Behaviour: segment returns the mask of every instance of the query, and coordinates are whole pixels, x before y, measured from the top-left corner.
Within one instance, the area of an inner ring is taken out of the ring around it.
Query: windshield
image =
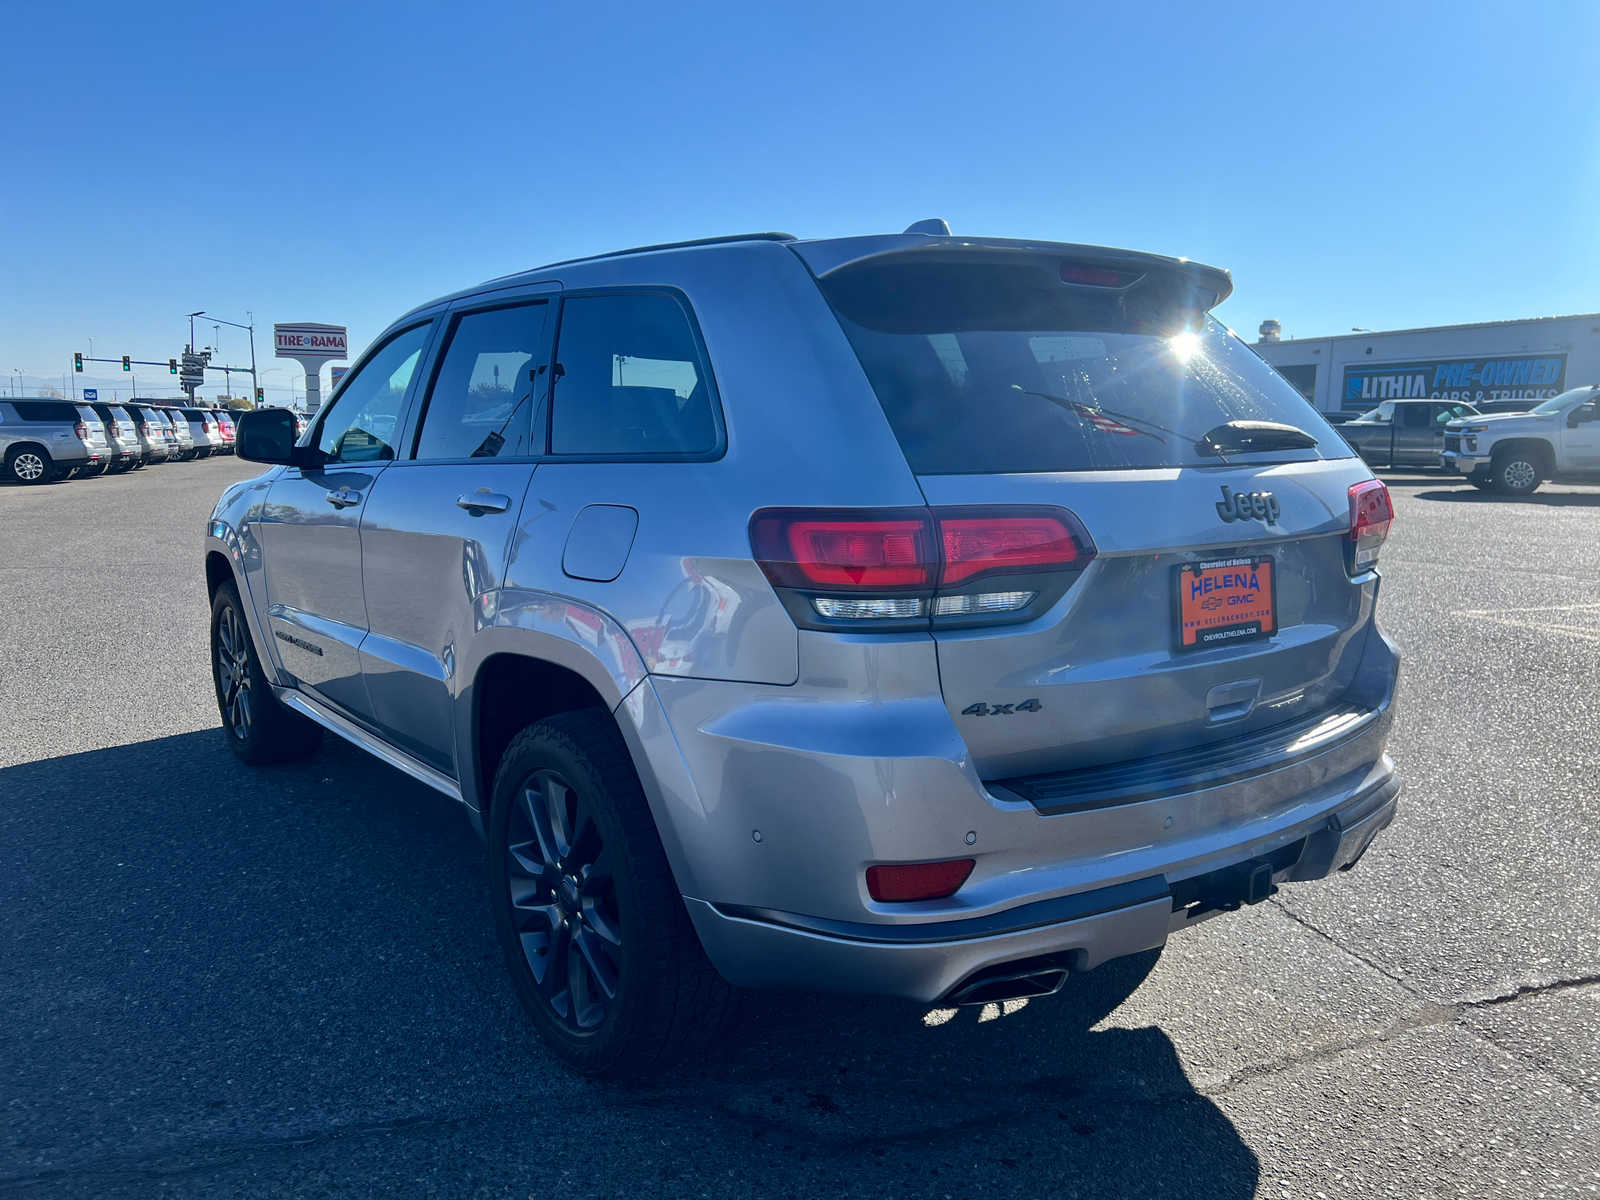
[[[913,470],[920,474],[1048,472],[1217,465],[1222,458],[1205,436],[1230,421],[1272,422],[1305,432],[1317,446],[1289,443],[1227,452],[1226,460],[1300,461],[1351,454],[1346,444],[1290,384],[1215,320],[1139,304],[1136,297],[1107,290],[1063,287],[1057,273],[1015,263],[897,263],[853,267],[821,282]]]
[[[1547,400],[1529,410],[1533,414],[1547,415],[1561,412],[1579,399],[1595,394],[1595,388],[1588,386],[1568,390]]]

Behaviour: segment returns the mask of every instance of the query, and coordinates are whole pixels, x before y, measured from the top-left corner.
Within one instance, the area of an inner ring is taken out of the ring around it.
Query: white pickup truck
[[[1568,390],[1539,404],[1527,412],[1468,417],[1450,421],[1446,426],[1442,462],[1446,469],[1462,474],[1477,487],[1513,495],[1530,495],[1544,480],[1600,481],[1600,384]]]

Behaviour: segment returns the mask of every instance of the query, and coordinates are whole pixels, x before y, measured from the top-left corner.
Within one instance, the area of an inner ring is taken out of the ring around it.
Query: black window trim
[[[572,463],[658,462],[715,462],[725,457],[728,447],[727,431],[720,396],[709,353],[693,306],[683,290],[665,285],[620,285],[570,289],[561,291],[551,348],[550,386],[547,391],[548,401],[545,407],[545,453],[541,461]],[[716,437],[715,445],[707,451],[683,452],[575,454],[554,452],[552,448],[554,402],[558,389],[557,356],[560,346],[560,330],[567,300],[599,296],[625,296],[629,295],[660,295],[672,299],[685,316],[698,359],[697,366],[703,373]]]
[[[543,304],[547,306],[546,323],[536,357],[543,387],[542,396],[533,397],[535,407],[530,414],[529,446],[536,440],[536,422],[541,406],[548,410],[551,379],[549,368],[553,352],[555,319],[558,295],[555,288],[516,295],[476,295],[446,311],[428,367],[425,385],[415,396],[414,416],[408,414],[409,426],[404,435],[407,453],[395,460],[396,464],[458,465],[486,463],[537,463],[548,457],[542,453],[515,456],[432,458],[417,458],[421,434],[431,403],[433,389],[460,324],[465,317],[481,313]],[[548,418],[544,446],[548,449]]]
[[[341,379],[339,386],[333,390],[319,412],[309,421],[307,431],[300,444],[314,446],[319,444],[322,429],[334,410],[336,401],[341,398],[348,381],[367,365],[369,361],[400,336],[422,327],[430,327],[419,350],[418,368],[427,365],[433,344],[437,337],[437,311],[430,311],[416,319],[387,329],[368,348]],[[400,459],[396,458],[358,464],[326,461],[313,468],[289,468],[303,475],[308,471],[320,472],[326,469],[360,466],[370,469],[390,465]],[[396,428],[401,430],[408,414],[421,371],[416,371],[410,380],[396,420]]]

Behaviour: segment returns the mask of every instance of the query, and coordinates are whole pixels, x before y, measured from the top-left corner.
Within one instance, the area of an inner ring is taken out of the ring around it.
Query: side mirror
[[[1575,427],[1579,424],[1595,420],[1597,416],[1597,407],[1595,401],[1589,401],[1574,408],[1569,414],[1567,423],[1569,427]]]
[[[295,417],[288,409],[271,408],[248,411],[242,414],[238,421],[236,433],[236,455],[246,460],[271,464],[302,465],[303,456],[297,452]]]

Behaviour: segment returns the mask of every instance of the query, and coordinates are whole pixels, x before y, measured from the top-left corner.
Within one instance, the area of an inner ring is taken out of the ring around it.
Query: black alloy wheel
[[[285,707],[273,693],[255,651],[242,603],[232,580],[218,587],[212,603],[211,633],[213,674],[219,713],[230,747],[241,760],[252,765],[301,759],[319,748],[321,728],[304,716]]]
[[[536,770],[522,782],[510,812],[506,851],[507,880],[513,925],[538,990],[562,1024],[573,1034],[582,1035],[600,1027],[617,996],[624,950],[612,862],[598,824],[573,785],[554,769]]]
[[[255,718],[255,700],[251,667],[249,638],[236,607],[230,604],[223,607],[218,615],[214,643],[214,671],[219,704],[225,723],[235,738],[246,743],[250,738]]]
[[[736,997],[705,956],[673,876],[626,745],[611,712],[599,707],[557,713],[520,730],[499,756],[485,820],[489,898],[497,936],[519,1001],[548,1049],[570,1068],[592,1076],[642,1076],[713,1047],[732,1022]]]

